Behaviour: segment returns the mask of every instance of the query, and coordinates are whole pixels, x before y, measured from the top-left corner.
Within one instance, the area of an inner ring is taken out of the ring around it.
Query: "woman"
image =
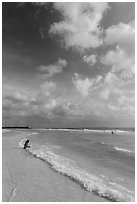
[[[24,145],[24,149],[31,147],[29,145],[29,140],[27,140]]]

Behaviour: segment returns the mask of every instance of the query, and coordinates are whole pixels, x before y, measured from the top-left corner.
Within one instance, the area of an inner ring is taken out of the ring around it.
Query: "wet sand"
[[[107,200],[91,192],[89,192],[84,189],[79,185],[68,178],[55,172],[48,164],[32,156],[25,150],[19,148],[19,144],[20,140],[27,136],[27,131],[17,131],[11,130],[13,131],[3,131],[2,148],[2,201],[5,202],[69,202],[67,201],[74,202],[106,202]]]

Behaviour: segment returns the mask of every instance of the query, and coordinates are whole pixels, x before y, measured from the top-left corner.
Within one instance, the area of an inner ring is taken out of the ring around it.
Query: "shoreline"
[[[2,144],[2,201],[5,202],[72,202],[76,201],[77,202],[109,202],[106,199],[85,190],[79,185],[68,178],[58,173],[51,169],[49,165],[39,159],[32,157],[28,152],[23,150],[19,148],[19,144],[20,140],[24,138],[27,134],[27,132],[19,131],[3,131]]]

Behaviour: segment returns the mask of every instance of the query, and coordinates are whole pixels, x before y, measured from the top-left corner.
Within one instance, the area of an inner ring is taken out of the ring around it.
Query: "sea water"
[[[135,134],[134,130],[130,129],[117,129],[113,130],[114,134],[112,134],[112,130],[108,129],[33,129],[28,132],[24,139],[20,141],[19,146],[22,148],[25,141],[29,138],[31,146],[28,150],[30,154],[35,157],[40,159],[48,165],[55,171],[63,176],[66,176],[76,182],[83,187],[83,190],[88,190],[111,201],[135,201]]]

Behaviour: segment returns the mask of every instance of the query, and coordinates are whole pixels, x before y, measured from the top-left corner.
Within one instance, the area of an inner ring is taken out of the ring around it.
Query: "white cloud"
[[[94,55],[91,55],[89,56],[84,56],[83,58],[84,62],[88,63],[88,64],[93,66],[97,61],[96,57],[98,56]]]
[[[121,77],[124,79],[129,80],[127,79],[131,80],[129,79],[133,80],[132,79],[135,74],[135,65],[134,62],[132,66],[131,64],[131,67],[129,69],[125,70],[121,73]]]
[[[57,62],[55,64],[51,64],[47,66],[45,65],[40,65],[38,69],[41,73],[45,75],[45,77],[51,77],[56,74],[61,73],[64,66],[65,67],[67,65],[67,61],[63,59],[59,58]]]
[[[107,89],[103,90],[103,91],[99,93],[99,96],[104,99],[108,99],[108,98],[110,94],[110,90],[108,89]]]
[[[116,97],[119,95],[123,94],[124,92],[122,88],[122,86],[125,86],[125,81],[123,84],[123,81],[117,77],[117,75],[113,72],[108,72],[104,77],[100,86],[98,87],[97,92],[99,97],[103,99],[110,99],[111,101],[111,96],[115,96]]]
[[[75,79],[73,79],[74,84],[76,87],[76,88],[83,97],[87,97],[89,93],[89,89],[92,85],[93,84],[93,80],[89,80],[88,78],[82,79],[80,78],[78,74],[75,74]]]
[[[113,82],[113,81],[117,80],[117,79],[116,75],[112,72],[108,72],[105,76],[105,80],[104,78],[105,83],[109,83],[108,84]]]
[[[134,76],[135,70],[134,71],[135,65],[135,55],[134,57],[135,49],[135,34],[134,21],[133,21],[128,24],[122,23],[117,24],[119,25],[114,25],[110,27],[106,30],[106,35],[104,39],[104,43],[107,45],[114,44],[116,45],[116,48],[113,50],[109,50],[105,55],[101,57],[101,62],[106,65],[110,65],[112,67],[112,71],[116,73],[119,72],[120,77],[123,79],[131,78]]]
[[[28,89],[24,89],[16,86],[8,85],[7,83],[7,79],[4,83],[3,81],[2,94],[3,98],[7,98],[7,96],[9,100],[13,100],[14,98],[14,101],[20,102],[24,102],[33,100],[35,96],[35,95],[32,91],[30,96],[30,90]]]
[[[56,100],[54,99],[52,99],[52,100],[45,104],[43,108],[44,112],[46,112],[46,114],[48,118],[52,118],[53,117],[52,110],[54,110],[56,108],[57,104]]]
[[[102,76],[100,76],[100,75],[95,78],[93,78],[89,79],[88,77],[84,79],[82,79],[80,75],[76,73],[75,72],[75,77],[73,78],[73,82],[75,86],[78,91],[83,97],[87,97],[89,95],[89,91],[91,87],[95,88],[96,85],[102,80]]]
[[[130,104],[134,104],[135,103],[135,99],[134,95],[133,95],[129,97],[130,96],[121,95],[118,99],[118,103],[121,105]]]
[[[108,105],[108,109],[109,107],[110,111],[115,112],[119,110],[119,107],[111,104],[110,102]]]
[[[41,85],[41,90],[43,94],[43,96],[49,97],[51,95],[56,91],[56,83],[52,82],[46,82]]]
[[[118,107],[119,106],[121,111],[124,116],[130,118],[128,117],[135,118],[135,96],[133,92],[132,94],[128,95],[129,94],[122,95],[117,99],[118,103]]]
[[[131,118],[134,118],[134,97],[133,93],[128,93],[132,98],[125,95],[123,91],[121,96],[119,92],[119,95],[114,99],[118,102],[113,101],[110,95],[117,92],[116,88],[115,83],[118,83],[114,76],[113,77],[110,73],[104,78],[108,80],[103,80],[101,76],[98,76],[94,78],[86,78],[84,79],[79,75],[77,73],[73,79],[73,83],[74,83],[79,94],[75,94],[76,92],[72,95],[62,93],[58,94],[59,86],[58,88],[57,84],[51,81],[43,83],[40,88],[36,93],[35,97],[27,93],[27,99],[25,94],[27,90],[21,91],[23,97],[21,99],[21,95],[19,95],[19,91],[15,87],[9,88],[4,96],[3,103],[4,103],[3,110],[3,118],[10,117],[15,119],[17,117],[28,117],[32,116],[34,117],[38,116],[42,117],[46,119],[57,119],[66,121],[70,119],[75,120],[85,119],[92,120],[93,116],[97,120],[105,120],[111,118],[113,121],[113,113],[119,109],[117,116],[120,118],[122,114],[124,118],[128,116],[126,115],[131,115]],[[102,98],[98,99],[97,93],[98,94],[102,92],[104,91],[104,95],[102,94]],[[100,84],[103,85],[102,90],[98,89]],[[95,86],[97,87],[97,91],[93,91]],[[9,94],[14,91],[15,94]],[[107,102],[101,99],[107,99]],[[108,92],[106,91],[108,87]]]
[[[94,79],[94,83],[97,84],[104,78],[100,75],[99,75]]]
[[[106,55],[101,58],[101,61],[103,64],[112,66],[112,71],[115,72],[115,73],[120,71],[121,73],[121,78],[123,75],[123,70],[125,74],[127,72],[130,73],[133,77],[134,73],[134,69],[133,69],[135,61],[134,56],[131,56],[127,55],[127,53],[122,49],[121,49],[117,46],[115,50],[111,50],[106,53]],[[126,75],[123,76],[126,77]]]
[[[102,34],[102,30],[100,27],[100,21],[102,20],[103,14],[109,7],[107,3],[76,2],[77,3],[71,2],[61,2],[57,3],[54,3],[54,8],[60,12],[64,18],[61,22],[54,23],[50,26],[50,30],[49,33],[51,34],[60,35],[63,42],[66,48],[72,47],[78,50],[80,50],[99,47],[102,43],[102,39],[101,34]]]
[[[36,95],[28,89],[29,90],[18,87],[9,85],[4,83],[3,86],[3,101],[2,99],[3,105],[3,118],[8,117],[10,118],[11,117],[15,118],[17,116],[21,116],[21,117],[33,115],[35,114],[34,106],[31,104],[35,103],[35,97]]]
[[[133,52],[134,54],[135,38],[135,30],[133,22],[132,22],[128,24],[120,23],[118,25],[114,25],[110,27],[106,30],[106,36],[104,40],[104,41],[107,45],[116,43],[120,46],[119,47],[125,50],[129,53]]]

